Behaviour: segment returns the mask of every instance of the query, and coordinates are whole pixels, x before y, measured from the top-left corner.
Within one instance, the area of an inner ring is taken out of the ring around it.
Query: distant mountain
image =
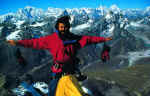
[[[10,13],[3,15],[0,16],[0,22],[2,22],[10,20],[14,21],[21,20],[26,20],[28,19],[33,20],[37,20],[41,19],[40,20],[46,17],[50,17],[52,16],[57,17],[63,14],[64,15],[69,15],[76,16],[80,15],[83,16],[88,16],[90,18],[97,19],[95,18],[99,18],[104,14],[102,13],[106,14],[109,11],[113,11],[115,13],[120,13],[128,17],[133,17],[138,16],[136,17],[142,16],[146,16],[144,15],[148,16],[150,13],[150,7],[148,7],[144,10],[138,9],[129,9],[123,10],[118,7],[116,6],[118,5],[113,5],[109,8],[106,8],[101,6],[98,8],[78,8],[80,9],[76,8],[70,9],[66,8],[68,9],[52,8],[50,7],[46,10],[44,10],[42,9],[29,6],[25,7],[26,8],[21,8],[15,13]]]

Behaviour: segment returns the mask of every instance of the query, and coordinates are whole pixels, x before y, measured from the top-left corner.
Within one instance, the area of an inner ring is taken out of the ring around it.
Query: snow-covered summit
[[[44,15],[44,11],[42,9],[29,6],[28,6],[24,8],[21,8],[17,11],[16,16],[17,18],[22,20],[27,19],[39,19],[43,17]]]
[[[63,11],[63,9],[57,8],[55,8],[49,7],[45,13],[44,15],[50,17],[48,16],[52,16],[57,17],[61,15]]]
[[[110,8],[110,10],[117,14],[118,13],[122,10],[118,7],[118,6],[114,4],[114,6],[113,4]]]

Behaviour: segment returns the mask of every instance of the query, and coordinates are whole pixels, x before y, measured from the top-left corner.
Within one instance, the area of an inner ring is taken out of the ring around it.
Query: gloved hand
[[[16,46],[17,45],[17,41],[15,40],[7,40],[6,42],[13,46]]]
[[[109,41],[113,39],[112,37],[109,37],[105,38],[105,41]]]

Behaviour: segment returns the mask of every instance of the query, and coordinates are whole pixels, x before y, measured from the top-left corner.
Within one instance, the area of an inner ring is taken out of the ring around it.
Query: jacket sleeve
[[[90,36],[82,36],[82,37],[79,41],[81,48],[82,48],[87,45],[92,44],[97,44],[98,43],[105,42],[105,38],[104,37]]]
[[[27,40],[19,40],[17,43],[17,44],[28,48],[41,49],[48,49],[48,40],[47,42],[48,38],[46,37],[41,37],[39,38]]]

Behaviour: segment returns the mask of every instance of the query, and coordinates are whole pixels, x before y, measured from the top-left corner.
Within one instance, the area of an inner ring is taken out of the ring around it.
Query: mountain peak
[[[31,6],[27,6],[23,9],[34,9],[36,8]]]
[[[118,10],[118,6],[115,4],[114,4],[109,7],[112,9],[113,9],[117,8]]]
[[[150,12],[150,6],[148,7],[147,7],[145,11],[148,12]]]
[[[117,13],[120,12],[120,8],[115,4],[111,6],[110,9],[111,10],[115,12],[113,13]]]

